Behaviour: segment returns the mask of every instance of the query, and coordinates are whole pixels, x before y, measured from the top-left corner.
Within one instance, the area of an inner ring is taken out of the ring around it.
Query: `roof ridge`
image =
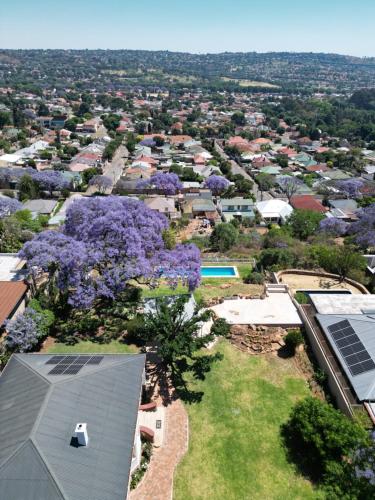
[[[13,355],[17,361],[18,361],[24,366],[32,371],[42,379],[48,383],[50,386],[51,384],[50,380],[41,373],[34,368],[26,362],[20,357],[18,355],[18,353],[13,354]],[[19,353],[19,354],[23,354],[24,353]]]
[[[43,465],[53,481],[58,491],[63,499],[67,498],[65,494],[63,489],[59,483],[54,473],[50,468],[44,456],[44,455],[37,444],[34,440],[33,437],[29,437],[27,441],[25,443],[29,441],[39,456]]]
[[[0,465],[0,471],[6,463],[13,457],[17,454],[17,453],[27,442],[30,438],[29,436],[25,441],[24,441],[8,456],[5,459]]]
[[[30,436],[16,448],[12,454],[8,456],[4,462],[0,465],[0,470],[12,459],[18,454],[19,454],[26,445],[30,443],[34,450],[38,454],[42,464],[46,471],[50,476],[62,498],[65,500],[66,496],[63,492],[63,490],[54,474],[50,469],[42,453],[37,445]]]

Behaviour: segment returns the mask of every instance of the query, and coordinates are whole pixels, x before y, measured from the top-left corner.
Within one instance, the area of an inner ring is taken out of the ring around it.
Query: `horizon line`
[[[56,48],[42,47],[32,48],[18,47],[16,48],[0,47],[0,51],[122,51],[145,52],[167,52],[177,54],[202,55],[212,55],[235,54],[257,54],[261,55],[272,54],[293,54],[312,55],[310,54],[319,55],[331,55],[361,59],[375,59],[375,55],[371,56],[367,55],[362,55],[362,56],[350,54],[334,52],[297,51],[285,50],[271,50],[262,52],[262,51],[251,50],[241,51],[224,51],[214,52],[206,51],[199,52],[178,50],[162,49],[146,49],[140,48],[136,49],[130,48],[101,48],[103,47],[91,48],[84,47],[78,48]]]

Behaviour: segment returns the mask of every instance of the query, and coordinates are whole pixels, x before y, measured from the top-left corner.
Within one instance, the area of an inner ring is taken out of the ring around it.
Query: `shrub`
[[[309,302],[309,298],[307,294],[299,291],[300,292],[296,292],[294,296],[295,300],[300,304],[308,304]]]
[[[152,444],[148,441],[142,441],[142,454],[140,466],[135,471],[131,476],[130,489],[135,489],[143,477],[148,467],[152,454]]]
[[[375,493],[374,474],[374,443],[370,441],[368,433],[354,420],[348,418],[340,411],[335,409],[332,405],[313,397],[308,397],[296,404],[288,421],[282,426],[282,435],[291,458],[305,474],[320,482],[326,490],[327,498],[344,499],[367,499],[374,498]]]
[[[220,318],[216,320],[215,320],[211,328],[211,334],[215,335],[216,336],[220,336],[225,337],[229,335],[230,330],[230,326],[224,318]]]
[[[297,329],[295,329],[289,331],[285,338],[285,342],[286,346],[290,352],[294,354],[296,349],[299,345],[303,343],[304,340],[301,331]]]
[[[264,276],[262,273],[258,272],[251,272],[244,278],[244,282],[248,284],[255,284],[262,285],[264,282]]]

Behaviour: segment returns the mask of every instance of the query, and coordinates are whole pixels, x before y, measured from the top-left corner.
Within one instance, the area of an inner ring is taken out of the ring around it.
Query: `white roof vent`
[[[82,446],[88,446],[88,442],[87,425],[86,423],[77,423],[74,434],[74,436],[77,440],[79,445]]]

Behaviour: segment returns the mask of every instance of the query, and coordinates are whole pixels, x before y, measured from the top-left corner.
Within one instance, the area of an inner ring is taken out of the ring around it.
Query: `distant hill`
[[[351,93],[361,88],[370,88],[375,86],[375,58],[361,58],[334,54],[273,52],[267,53],[240,53],[194,54],[162,51],[120,50],[0,50],[0,84],[32,84],[59,87],[70,81],[81,82],[84,87],[94,85],[104,86],[109,84],[116,88],[138,85],[149,87],[184,87],[191,88],[208,86],[219,89],[228,88],[240,89],[245,92],[256,88],[259,81],[259,88],[265,91],[272,91],[277,87],[287,92],[296,90],[307,91],[323,89]]]

